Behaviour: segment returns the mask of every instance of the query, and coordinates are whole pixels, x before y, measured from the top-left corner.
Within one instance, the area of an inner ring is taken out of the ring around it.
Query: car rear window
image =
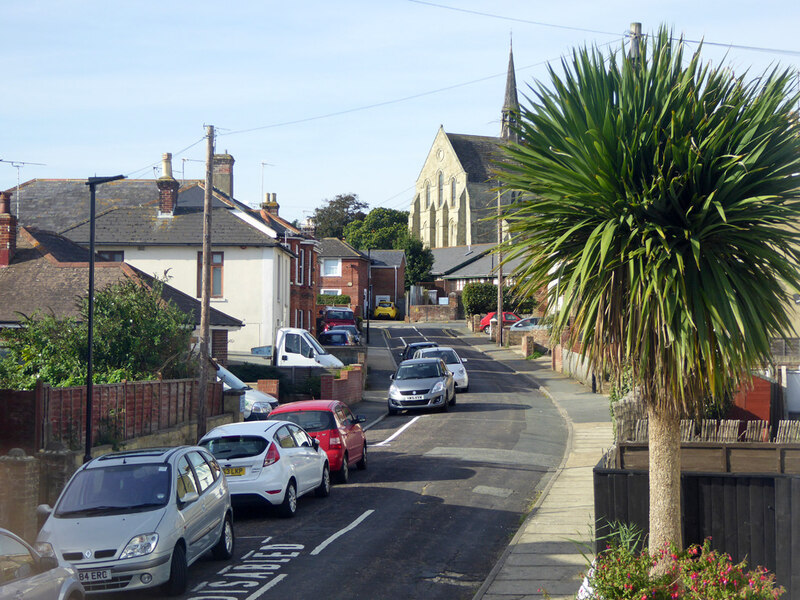
[[[439,358],[443,360],[446,364],[455,364],[460,362],[455,352],[451,350],[444,351],[440,350],[425,350],[424,355],[425,358]]]
[[[326,318],[330,319],[339,320],[354,320],[354,316],[353,312],[344,310],[329,310],[326,314]]]
[[[200,445],[204,447],[211,452],[214,457],[220,460],[228,460],[238,458],[243,458],[257,456],[264,452],[267,448],[268,442],[265,438],[258,436],[224,436],[203,441]]]
[[[298,411],[295,412],[272,414],[267,418],[270,420],[276,420],[289,421],[298,425],[309,432],[318,432],[337,428],[334,418],[332,413],[327,411]]]

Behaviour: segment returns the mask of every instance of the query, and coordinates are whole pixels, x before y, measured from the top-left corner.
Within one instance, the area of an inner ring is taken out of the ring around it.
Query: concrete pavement
[[[528,361],[518,352],[508,349],[499,349],[486,335],[471,333],[463,322],[437,323],[468,339],[473,346],[527,377],[555,404],[567,423],[569,433],[564,458],[554,474],[546,480],[530,513],[472,600],[525,600],[549,597],[555,600],[575,598],[587,567],[587,557],[592,555],[594,512],[592,469],[613,442],[608,397],[591,392],[587,386],[551,370],[549,357]],[[370,379],[362,406],[377,414],[381,405],[385,408],[385,389],[389,373],[395,366],[389,351],[370,346]],[[368,421],[370,426],[378,422],[382,417]]]

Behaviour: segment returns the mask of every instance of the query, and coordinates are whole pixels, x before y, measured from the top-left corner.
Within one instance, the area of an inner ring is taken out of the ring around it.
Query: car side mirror
[[[179,499],[183,506],[196,501],[199,499],[199,495],[196,491],[191,491],[186,493]]]
[[[394,380],[395,376],[395,374],[394,373],[390,373],[389,378],[390,380]]]
[[[365,423],[366,421],[366,417],[359,415],[357,415],[356,418],[356,423]]]
[[[312,445],[315,451],[319,451],[320,445],[319,440],[315,438],[312,438]]]
[[[42,504],[36,507],[36,512],[37,516],[45,518],[51,514],[53,510],[51,506],[47,504]]]
[[[59,565],[58,559],[53,556],[42,556],[37,560],[38,568],[41,573],[57,568]]]
[[[462,359],[463,364],[464,363],[468,362],[468,359]]]

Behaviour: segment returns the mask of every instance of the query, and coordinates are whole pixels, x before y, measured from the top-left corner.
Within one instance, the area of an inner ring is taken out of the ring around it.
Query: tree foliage
[[[492,283],[469,283],[464,286],[462,293],[462,302],[467,315],[479,314],[492,312],[497,310],[497,286]],[[522,314],[530,314],[536,308],[537,302],[533,296],[518,296],[511,287],[503,287],[503,311],[510,311]]]
[[[366,215],[363,211],[368,207],[367,203],[358,200],[358,195],[350,193],[351,194],[339,194],[330,200],[324,200],[325,205],[316,209],[313,216],[315,227],[315,236],[319,239],[327,237],[343,238],[345,226],[355,220],[363,220]]]
[[[156,279],[151,287],[126,279],[96,291],[94,305],[93,382],[110,383],[126,380],[145,380],[159,377],[184,377],[193,373],[194,367],[189,354],[191,334],[194,328],[192,318],[170,303],[164,302],[161,295],[164,282]],[[0,387],[19,389],[32,389],[38,379],[55,386],[85,385],[88,354],[88,300],[84,298],[78,301],[81,318],[57,318],[52,315],[38,313],[25,317],[21,328],[0,330],[0,337],[8,354],[0,360]]]
[[[405,288],[417,283],[430,280],[430,271],[433,265],[433,255],[430,249],[424,247],[421,241],[411,236],[408,230],[408,212],[378,207],[372,210],[361,220],[353,221],[346,226],[344,232],[345,240],[354,247],[362,251],[370,249],[401,249],[405,251],[406,259],[406,265]]]
[[[703,65],[699,53],[684,57],[684,45],[664,29],[643,43],[641,59],[632,61],[622,53],[605,56],[598,50],[576,49],[560,75],[551,69],[549,85],[537,84],[527,107],[521,112],[518,130],[521,142],[507,146],[507,164],[498,170],[503,189],[522,193],[505,215],[512,237],[506,258],[522,260],[514,275],[521,290],[532,294],[550,284],[548,306],[561,306],[553,321],[555,335],[566,332],[597,372],[618,372],[626,363],[649,408],[651,430],[666,433],[661,442],[650,438],[651,456],[667,456],[670,469],[677,468],[679,414],[700,412],[705,398],[719,397],[770,360],[770,339],[791,331],[788,297],[782,285],[800,286],[797,219],[799,206],[795,173],[800,172],[800,131],[793,109],[799,99],[793,95],[794,75],[776,69],[751,82],[725,68]],[[658,490],[671,500],[654,510],[655,471],[651,468],[651,543],[680,540],[679,517],[664,537],[653,527],[665,524],[665,510],[674,509],[674,488]]]

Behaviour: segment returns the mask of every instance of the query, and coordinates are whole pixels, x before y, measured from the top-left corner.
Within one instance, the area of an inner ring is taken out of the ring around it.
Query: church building
[[[419,238],[426,247],[437,248],[497,242],[497,222],[488,218],[496,214],[498,201],[497,182],[491,175],[493,162],[501,158],[501,145],[516,138],[511,126],[519,112],[512,49],[510,53],[500,136],[496,137],[448,133],[440,126],[417,181],[409,216],[409,228],[412,235]],[[508,204],[507,200],[501,196],[500,204]]]

